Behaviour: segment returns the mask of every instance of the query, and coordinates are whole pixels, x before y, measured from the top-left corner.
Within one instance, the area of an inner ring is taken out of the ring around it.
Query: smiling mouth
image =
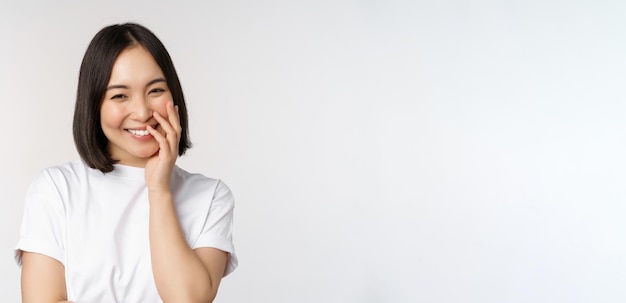
[[[136,136],[137,136],[141,137],[149,135],[149,132],[146,130],[130,130],[130,129],[127,131]]]
[[[142,137],[150,135],[149,131],[146,129],[141,130],[137,129],[126,129],[127,131],[133,135],[140,137]],[[154,130],[155,129],[158,127],[158,123],[157,125],[153,126]]]

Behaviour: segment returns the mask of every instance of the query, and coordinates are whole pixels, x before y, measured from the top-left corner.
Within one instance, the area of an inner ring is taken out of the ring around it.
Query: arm
[[[170,102],[167,106],[167,120],[155,111],[154,116],[162,129],[158,131],[150,127],[146,128],[159,144],[159,151],[146,162],[145,174],[146,182],[148,188],[150,209],[149,218],[149,235],[153,274],[158,292],[164,302],[212,302],[215,297],[228,260],[228,254],[219,250],[210,248],[201,248],[194,251],[189,246],[186,241],[177,216],[170,187],[170,179],[178,152],[178,146],[181,130],[178,114]]]
[[[178,220],[172,199],[170,194],[150,193],[150,213],[149,234],[153,273],[158,292],[164,302],[212,302],[215,297],[228,260],[228,253],[212,248],[201,248],[194,250],[190,248],[185,239]]]
[[[57,260],[42,254],[27,252],[22,252],[22,266],[21,285],[22,303],[59,302],[67,302],[65,274],[64,266]]]

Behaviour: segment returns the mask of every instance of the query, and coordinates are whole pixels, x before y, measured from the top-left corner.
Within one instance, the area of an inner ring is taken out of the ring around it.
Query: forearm
[[[149,194],[150,205],[149,230],[150,250],[154,277],[158,292],[164,302],[212,302],[216,293],[207,269],[189,246],[186,241],[178,219],[171,194],[159,192]]]

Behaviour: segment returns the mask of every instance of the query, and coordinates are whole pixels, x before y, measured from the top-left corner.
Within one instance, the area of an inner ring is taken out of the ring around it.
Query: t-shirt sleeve
[[[21,225],[19,239],[15,249],[15,259],[18,265],[21,266],[23,251],[39,253],[53,258],[65,265],[63,240],[64,230],[64,208],[57,189],[48,171],[42,171],[33,181],[27,191],[24,207],[23,217]]]
[[[204,247],[209,247],[216,248],[229,253],[229,259],[224,276],[230,274],[238,265],[238,260],[236,256],[232,239],[234,200],[232,193],[228,187],[223,182],[218,181],[213,197],[210,208],[201,233],[197,240],[191,248],[194,249]]]

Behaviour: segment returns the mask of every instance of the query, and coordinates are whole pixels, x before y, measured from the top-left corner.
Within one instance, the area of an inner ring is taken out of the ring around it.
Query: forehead
[[[130,85],[135,84],[139,85],[144,84],[156,78],[164,77],[163,73],[152,55],[142,46],[132,46],[120,52],[113,65],[111,75],[109,80],[109,84],[123,84]]]

